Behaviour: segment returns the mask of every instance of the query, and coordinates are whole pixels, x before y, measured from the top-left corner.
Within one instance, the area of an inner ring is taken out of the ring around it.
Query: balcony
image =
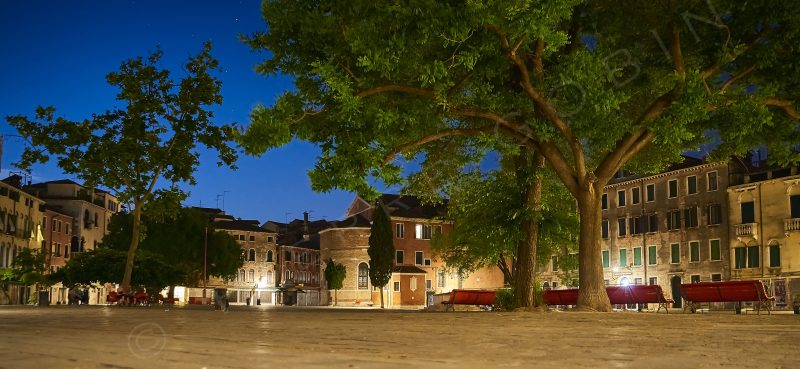
[[[800,231],[800,218],[792,218],[790,219],[785,219],[784,222],[784,230],[786,233]]]
[[[739,224],[735,225],[735,233],[737,237],[751,237],[755,238],[757,233],[757,223],[747,223],[745,224]]]

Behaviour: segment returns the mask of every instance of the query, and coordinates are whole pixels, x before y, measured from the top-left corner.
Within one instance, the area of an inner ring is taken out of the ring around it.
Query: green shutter
[[[747,248],[748,266],[748,268],[756,268],[760,266],[759,250],[759,246],[751,246]]]
[[[634,248],[634,262],[633,260],[634,266],[641,266],[642,264],[642,249],[640,248]]]
[[[648,246],[648,260],[649,260],[648,264],[651,265],[656,265],[657,263],[657,247],[655,246]]]
[[[671,263],[680,263],[680,245],[678,244],[671,244]]]
[[[690,242],[690,251],[691,261],[694,262],[699,262],[700,260],[700,255],[699,242]]]
[[[620,249],[619,252],[620,257],[619,262],[619,266],[622,267],[626,267],[628,266],[627,257],[627,250],[625,249]]]
[[[780,246],[778,245],[772,245],[769,247],[770,257],[770,267],[780,267],[781,263],[780,262]]]
[[[739,248],[735,248],[735,268],[738,269],[742,269],[746,268],[746,260],[747,255],[745,247],[737,247]]]
[[[710,256],[711,260],[721,260],[720,249],[720,241],[718,240],[711,240],[710,243]]]
[[[603,250],[602,253],[602,264],[604,268],[608,268],[610,265],[609,251],[607,250]]]

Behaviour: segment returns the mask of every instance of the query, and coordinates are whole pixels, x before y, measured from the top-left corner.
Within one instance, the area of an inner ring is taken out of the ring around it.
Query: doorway
[[[681,276],[675,275],[670,278],[671,284],[672,297],[674,301],[673,308],[682,308],[682,304],[681,281]]]

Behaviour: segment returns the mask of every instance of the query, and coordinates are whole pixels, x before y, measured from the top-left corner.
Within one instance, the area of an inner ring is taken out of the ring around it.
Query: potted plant
[[[793,308],[794,314],[800,314],[800,294],[795,294],[793,298]]]

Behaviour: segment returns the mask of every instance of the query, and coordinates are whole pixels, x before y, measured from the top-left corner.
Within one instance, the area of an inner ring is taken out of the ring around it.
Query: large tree
[[[221,82],[211,74],[219,69],[218,62],[211,55],[211,43],[205,43],[201,53],[190,57],[182,67],[184,76],[177,82],[171,77],[170,71],[159,67],[162,52],[158,51],[146,58],[139,57],[122,62],[118,72],[108,73],[106,81],[120,90],[116,97],[123,107],[95,114],[81,121],[73,121],[57,116],[54,107],[38,107],[33,118],[22,116],[11,116],[6,118],[32,145],[26,148],[17,166],[27,169],[37,162],[45,162],[54,155],[61,169],[82,179],[89,186],[103,186],[113,191],[123,203],[127,203],[133,217],[130,242],[121,285],[126,289],[130,286],[135,257],[141,234],[141,218],[143,209],[160,192],[169,197],[181,192],[177,185],[181,183],[195,184],[194,173],[199,163],[198,144],[218,153],[219,165],[233,166],[237,154],[228,144],[231,132],[226,126],[214,124],[212,106],[222,104]],[[159,180],[167,181],[170,185],[159,189]]]
[[[373,286],[380,288],[381,300],[381,308],[384,308],[384,289],[391,279],[393,269],[394,265],[395,251],[393,240],[393,233],[389,216],[384,205],[380,201],[377,202],[372,214],[372,221],[368,243],[369,246],[367,251],[370,258],[369,269],[369,277]]]
[[[170,210],[166,214],[149,206],[143,217],[141,226],[145,231],[138,248],[154,255],[164,262],[181,271],[183,279],[175,282],[180,285],[199,286],[203,280],[204,266],[208,265],[206,275],[229,279],[233,278],[243,263],[241,247],[229,233],[217,231],[209,224],[207,215],[195,209],[189,208],[182,208],[176,211]],[[113,216],[109,225],[109,234],[103,238],[102,246],[119,251],[127,251],[132,233],[133,215],[126,213],[120,213]]]
[[[716,157],[743,153],[757,144],[767,145],[773,163],[796,161],[799,155],[791,150],[797,140],[799,66],[800,8],[790,2],[721,0],[658,1],[609,0],[528,0],[458,1],[422,0],[404,3],[355,0],[350,2],[265,0],[261,8],[269,29],[246,38],[252,48],[270,50],[270,57],[256,69],[263,74],[284,73],[293,76],[297,89],[284,93],[272,107],[255,107],[251,123],[241,139],[250,153],[259,153],[297,138],[316,143],[323,151],[310,175],[314,189],[327,190],[336,187],[372,194],[371,180],[378,179],[390,184],[403,182],[399,163],[383,160],[401,152],[408,158],[443,154],[429,145],[440,140],[480,141],[500,136],[530,149],[530,155],[541,155],[576,201],[580,215],[579,250],[579,306],[588,309],[608,312],[611,308],[604,286],[600,252],[601,196],[604,187],[623,166],[636,171],[653,171],[680,160],[680,153],[714,141]]]
[[[507,282],[514,288],[515,307],[528,308],[536,305],[536,265],[566,251],[577,251],[577,237],[578,223],[576,205],[554,175],[541,168],[539,172],[528,173],[529,166],[509,160],[497,170],[487,173],[476,171],[461,174],[449,179],[442,187],[448,198],[448,217],[454,221],[454,230],[433,239],[432,249],[447,265],[457,269],[460,274],[466,274],[483,267],[496,265],[503,273]],[[531,182],[542,181],[541,197],[537,207],[528,207],[527,200]],[[534,223],[539,231],[535,240],[529,240],[530,223]],[[520,260],[532,256],[533,262],[529,269]]]

